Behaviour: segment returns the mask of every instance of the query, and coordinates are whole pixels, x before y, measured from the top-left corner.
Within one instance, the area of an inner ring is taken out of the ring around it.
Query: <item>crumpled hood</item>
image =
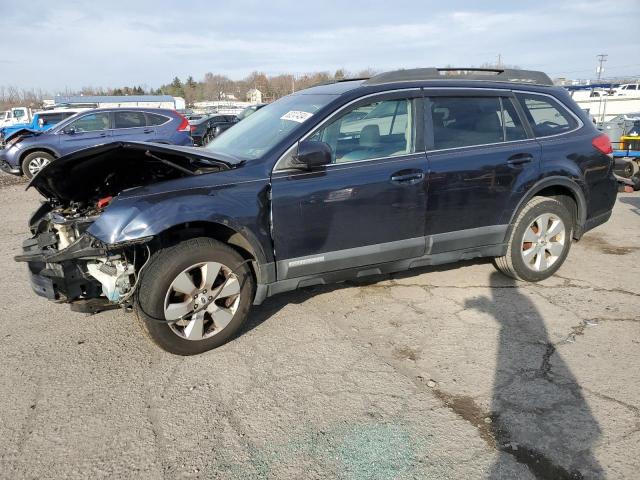
[[[17,136],[27,137],[30,136],[39,135],[43,133],[43,132],[27,128],[21,128],[17,130],[14,130],[9,127],[5,127],[4,129],[1,129],[0,134],[5,142]]]
[[[72,202],[85,202],[102,196],[119,194],[122,190],[166,180],[230,169],[240,166],[243,162],[235,158],[195,148],[139,142],[114,142],[78,151],[56,159],[45,167],[32,179],[27,188],[33,187],[46,198],[65,204]]]

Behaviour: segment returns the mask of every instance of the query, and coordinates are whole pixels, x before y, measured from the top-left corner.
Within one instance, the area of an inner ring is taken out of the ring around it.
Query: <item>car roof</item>
[[[175,110],[163,108],[143,107],[98,107],[100,108],[86,109],[81,113],[106,112],[129,111],[136,111],[146,113],[166,113],[176,114]]]
[[[60,109],[42,110],[34,113],[34,115],[50,114],[51,113],[55,114],[62,113],[77,113],[89,110],[88,108],[84,107],[81,107],[77,108],[68,108]]]
[[[384,91],[393,88],[452,87],[474,87],[510,89],[518,89],[534,87],[555,88],[550,78],[544,72],[513,69],[491,69],[464,67],[460,68],[433,68],[429,67],[386,72],[364,79],[352,79],[317,85],[299,92],[306,94],[329,94],[340,95],[359,88],[367,88],[372,91]]]

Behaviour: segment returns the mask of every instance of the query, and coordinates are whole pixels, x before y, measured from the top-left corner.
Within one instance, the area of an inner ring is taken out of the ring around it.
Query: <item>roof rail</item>
[[[499,69],[463,67],[461,68],[432,68],[420,68],[385,72],[374,76],[364,82],[363,85],[377,85],[386,83],[429,80],[482,80],[487,81],[520,83],[544,85],[553,85],[552,80],[545,73],[538,71],[534,71],[514,69]]]

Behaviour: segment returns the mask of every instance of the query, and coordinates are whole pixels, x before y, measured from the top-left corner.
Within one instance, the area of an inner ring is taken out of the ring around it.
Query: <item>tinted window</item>
[[[146,113],[147,119],[147,125],[151,126],[155,126],[164,124],[165,123],[169,120],[168,118],[161,115],[150,113]]]
[[[332,149],[333,162],[338,163],[396,156],[414,152],[413,118],[414,105],[409,99],[382,101],[360,106],[350,111],[312,135],[309,139],[327,143]]]
[[[514,104],[512,100],[507,98],[502,98],[503,116],[503,120],[502,122],[504,126],[505,140],[509,141],[526,139],[527,135],[518,115]]]
[[[74,128],[76,132],[85,132],[105,130],[109,129],[109,113],[105,112],[98,113],[94,113],[83,116],[70,124],[67,128]]]
[[[527,116],[535,135],[539,137],[560,134],[575,129],[578,125],[577,121],[570,115],[568,111],[557,102],[551,98],[546,96],[531,94],[516,94]]]
[[[118,129],[129,128],[142,127],[146,126],[146,121],[144,112],[114,112],[114,128]]]
[[[498,143],[506,140],[514,140],[527,138],[513,105],[505,98],[505,110],[503,114],[501,98],[495,97],[432,97],[431,102],[431,107],[433,126],[434,148],[441,149]]]
[[[71,115],[64,113],[55,113],[51,114],[39,114],[39,120],[41,120],[43,125],[52,125],[58,123]]]

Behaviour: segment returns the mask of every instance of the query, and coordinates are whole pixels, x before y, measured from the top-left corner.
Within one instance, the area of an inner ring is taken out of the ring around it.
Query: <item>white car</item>
[[[624,84],[619,87],[615,90],[615,96],[639,97],[640,97],[640,84],[636,83],[637,84]]]

